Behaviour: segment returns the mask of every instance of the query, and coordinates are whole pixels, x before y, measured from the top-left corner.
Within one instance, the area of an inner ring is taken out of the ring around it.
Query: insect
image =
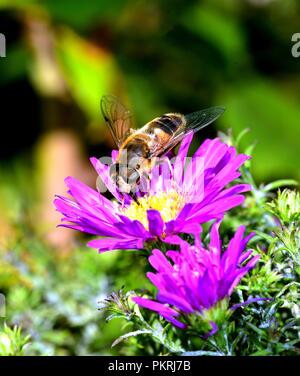
[[[132,128],[130,112],[119,102],[117,98],[111,95],[102,96],[101,103],[101,110],[105,120],[110,129],[113,138],[119,150],[118,156],[115,162],[110,167],[110,176],[121,192],[128,193],[134,192],[142,176],[147,176],[151,170],[154,158],[163,156],[177,145],[185,136],[191,132],[196,132],[215,121],[225,110],[223,107],[213,107],[185,115],[178,113],[167,113],[150,121],[141,128],[137,129]]]

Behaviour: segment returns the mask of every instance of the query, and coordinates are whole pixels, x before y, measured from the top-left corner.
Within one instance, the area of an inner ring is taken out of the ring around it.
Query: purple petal
[[[165,256],[160,250],[156,249],[155,248],[152,252],[152,254],[149,258],[149,263],[150,263],[152,267],[158,271],[162,271],[171,270],[173,269],[171,265]]]
[[[231,307],[229,308],[234,311],[235,310],[243,306],[257,302],[262,301],[270,301],[273,299],[269,298],[250,298],[244,302],[235,304]]]
[[[147,211],[147,215],[149,227],[149,233],[155,236],[161,236],[163,232],[164,228],[164,222],[160,214],[157,210],[151,209]]]
[[[165,291],[162,292],[160,292],[157,296],[157,298],[160,302],[170,304],[182,311],[182,312],[187,313],[192,313],[193,309],[189,303],[182,298],[176,294],[175,290],[174,293],[170,293]]]
[[[215,334],[218,330],[218,327],[216,323],[212,321],[210,321],[211,329],[211,331],[202,336],[202,338],[207,339],[211,336]]]
[[[184,166],[185,164],[188,150],[193,138],[193,134],[192,132],[186,136],[181,143],[178,152],[174,165],[174,180],[179,184],[182,182]]]
[[[221,241],[219,235],[219,228],[221,221],[219,220],[220,221],[216,221],[214,225],[212,227],[210,234],[210,250],[219,256],[221,252]]]
[[[112,181],[109,175],[109,167],[101,163],[97,158],[93,157],[90,160],[93,166],[105,185],[111,193],[117,200],[121,202],[123,197],[120,193],[116,187],[116,186]]]
[[[179,317],[179,313],[173,309],[166,306],[162,304],[149,299],[142,298],[137,296],[138,297],[133,297],[131,298],[134,302],[143,307],[150,310],[157,312],[166,319],[171,322],[176,326],[182,329],[183,329],[187,326],[173,317]]]
[[[89,247],[98,249],[100,253],[112,250],[125,249],[142,249],[143,247],[143,240],[141,239],[129,238],[120,239],[122,238],[111,238],[107,237],[109,238],[97,239],[93,240],[87,243]]]

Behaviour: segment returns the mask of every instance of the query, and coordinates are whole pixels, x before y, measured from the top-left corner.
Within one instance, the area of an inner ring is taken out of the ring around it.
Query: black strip
[[[179,119],[171,118],[170,116],[164,115],[160,117],[156,122],[159,126],[160,130],[161,129],[168,134],[171,135],[175,132],[180,124],[178,120]]]
[[[281,370],[286,374],[294,375],[299,367],[299,357],[209,357],[197,356],[191,357],[177,356],[147,357],[139,356],[135,357],[131,356],[127,357],[92,356],[82,357],[45,357],[0,357],[0,365],[1,375],[10,375],[15,373],[19,375],[27,374],[34,375],[42,375],[46,369],[50,375],[56,372],[62,373],[62,369],[66,368],[67,374],[79,374],[79,370],[92,375],[157,375],[211,375],[215,374],[224,375],[242,375],[247,374],[247,369],[256,376],[261,375],[275,375]]]

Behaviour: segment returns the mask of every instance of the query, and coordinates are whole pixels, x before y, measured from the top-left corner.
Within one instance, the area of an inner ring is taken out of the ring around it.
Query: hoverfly
[[[119,150],[116,161],[110,167],[110,176],[113,182],[116,183],[120,191],[124,193],[129,193],[134,191],[142,176],[147,176],[151,170],[153,161],[157,157],[162,157],[179,143],[190,132],[194,133],[215,121],[225,110],[223,107],[213,107],[185,115],[178,113],[167,113],[150,121],[141,128],[136,130],[132,128],[130,112],[112,95],[102,96],[101,103],[101,110],[105,120],[110,129],[113,138]]]

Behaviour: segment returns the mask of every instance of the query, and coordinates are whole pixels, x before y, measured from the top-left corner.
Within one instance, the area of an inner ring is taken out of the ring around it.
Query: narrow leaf
[[[133,332],[127,333],[121,336],[114,341],[111,347],[113,347],[115,346],[124,340],[130,337],[136,336],[142,334],[150,334],[153,332],[149,330],[138,330]]]

